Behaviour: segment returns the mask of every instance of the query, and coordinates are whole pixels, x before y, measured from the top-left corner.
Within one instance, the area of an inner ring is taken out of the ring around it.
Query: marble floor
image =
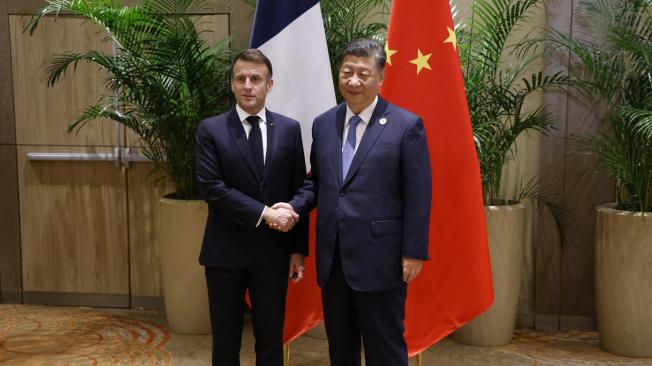
[[[163,312],[151,311],[17,305],[0,305],[0,364],[6,365],[210,365],[210,335],[181,335],[170,332],[166,327]],[[548,333],[528,331],[518,331],[510,345],[499,347],[472,347],[459,344],[449,339],[444,339],[424,353],[422,366],[554,366],[577,365],[612,366],[620,365],[629,366],[652,365],[652,359],[640,359],[621,357],[604,352],[599,347],[598,333],[592,332],[568,332]],[[325,340],[303,336],[290,344],[290,366],[328,366],[327,345]],[[241,354],[241,365],[246,366],[255,366],[253,354],[253,335],[248,321],[243,336],[243,348]],[[416,365],[416,361],[412,359],[410,365]]]

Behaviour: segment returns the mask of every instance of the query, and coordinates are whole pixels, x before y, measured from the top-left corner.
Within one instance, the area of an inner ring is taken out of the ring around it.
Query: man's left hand
[[[402,257],[403,279],[404,282],[409,283],[415,279],[418,275],[422,267],[423,261],[424,260],[418,259]]]
[[[289,276],[291,282],[296,283],[300,281],[303,277],[304,267],[304,254],[295,253],[291,255],[290,260],[289,273],[288,278]]]

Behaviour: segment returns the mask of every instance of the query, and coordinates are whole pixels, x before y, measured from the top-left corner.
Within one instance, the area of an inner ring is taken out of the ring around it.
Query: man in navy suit
[[[273,209],[269,207],[275,202],[289,200],[306,179],[306,172],[299,122],[265,109],[265,100],[273,85],[271,62],[258,50],[249,49],[238,54],[233,61],[231,86],[238,105],[231,111],[202,121],[198,128],[196,142],[196,156],[197,177],[203,197],[208,204],[209,210],[199,262],[205,266],[213,340],[212,365],[229,366],[238,365],[245,306],[245,292],[249,290],[257,366],[279,366],[283,364],[282,341],[286,295],[289,275],[296,281],[302,278],[304,256],[308,254],[308,219],[303,219],[292,229],[299,216],[284,208]],[[270,230],[264,223],[276,225],[281,231]]]
[[[346,101],[316,118],[312,129],[311,176],[289,204],[280,203],[273,206],[293,209],[304,217],[316,203],[318,208],[316,255],[318,282],[322,289],[322,297],[331,364],[335,366],[360,366],[361,339],[364,346],[366,366],[407,366],[407,348],[403,334],[407,286],[419,273],[423,260],[428,259],[428,234],[431,197],[431,181],[429,157],[422,120],[417,116],[389,103],[378,96],[386,58],[384,48],[375,41],[362,39],[347,45],[339,54],[339,90]]]

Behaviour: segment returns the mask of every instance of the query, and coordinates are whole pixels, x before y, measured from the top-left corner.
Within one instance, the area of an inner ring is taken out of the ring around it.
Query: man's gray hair
[[[384,48],[378,41],[363,38],[354,41],[346,45],[340,52],[338,56],[338,68],[341,67],[342,61],[346,56],[367,57],[373,57],[376,67],[378,71],[383,71],[385,66],[386,58],[386,53]]]

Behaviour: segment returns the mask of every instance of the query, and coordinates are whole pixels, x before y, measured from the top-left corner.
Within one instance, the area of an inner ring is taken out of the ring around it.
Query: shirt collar
[[[377,104],[378,100],[378,96],[376,96],[372,103],[361,112],[357,115],[360,117],[362,123],[368,124],[373,114],[373,112]],[[351,117],[355,115],[351,110],[347,103],[346,108],[346,113],[345,126],[347,125]]]
[[[245,119],[252,115],[242,109],[239,105],[236,104],[236,111],[241,122],[244,123]],[[256,114],[254,115],[258,116],[263,123],[266,123],[266,107],[264,107]]]

